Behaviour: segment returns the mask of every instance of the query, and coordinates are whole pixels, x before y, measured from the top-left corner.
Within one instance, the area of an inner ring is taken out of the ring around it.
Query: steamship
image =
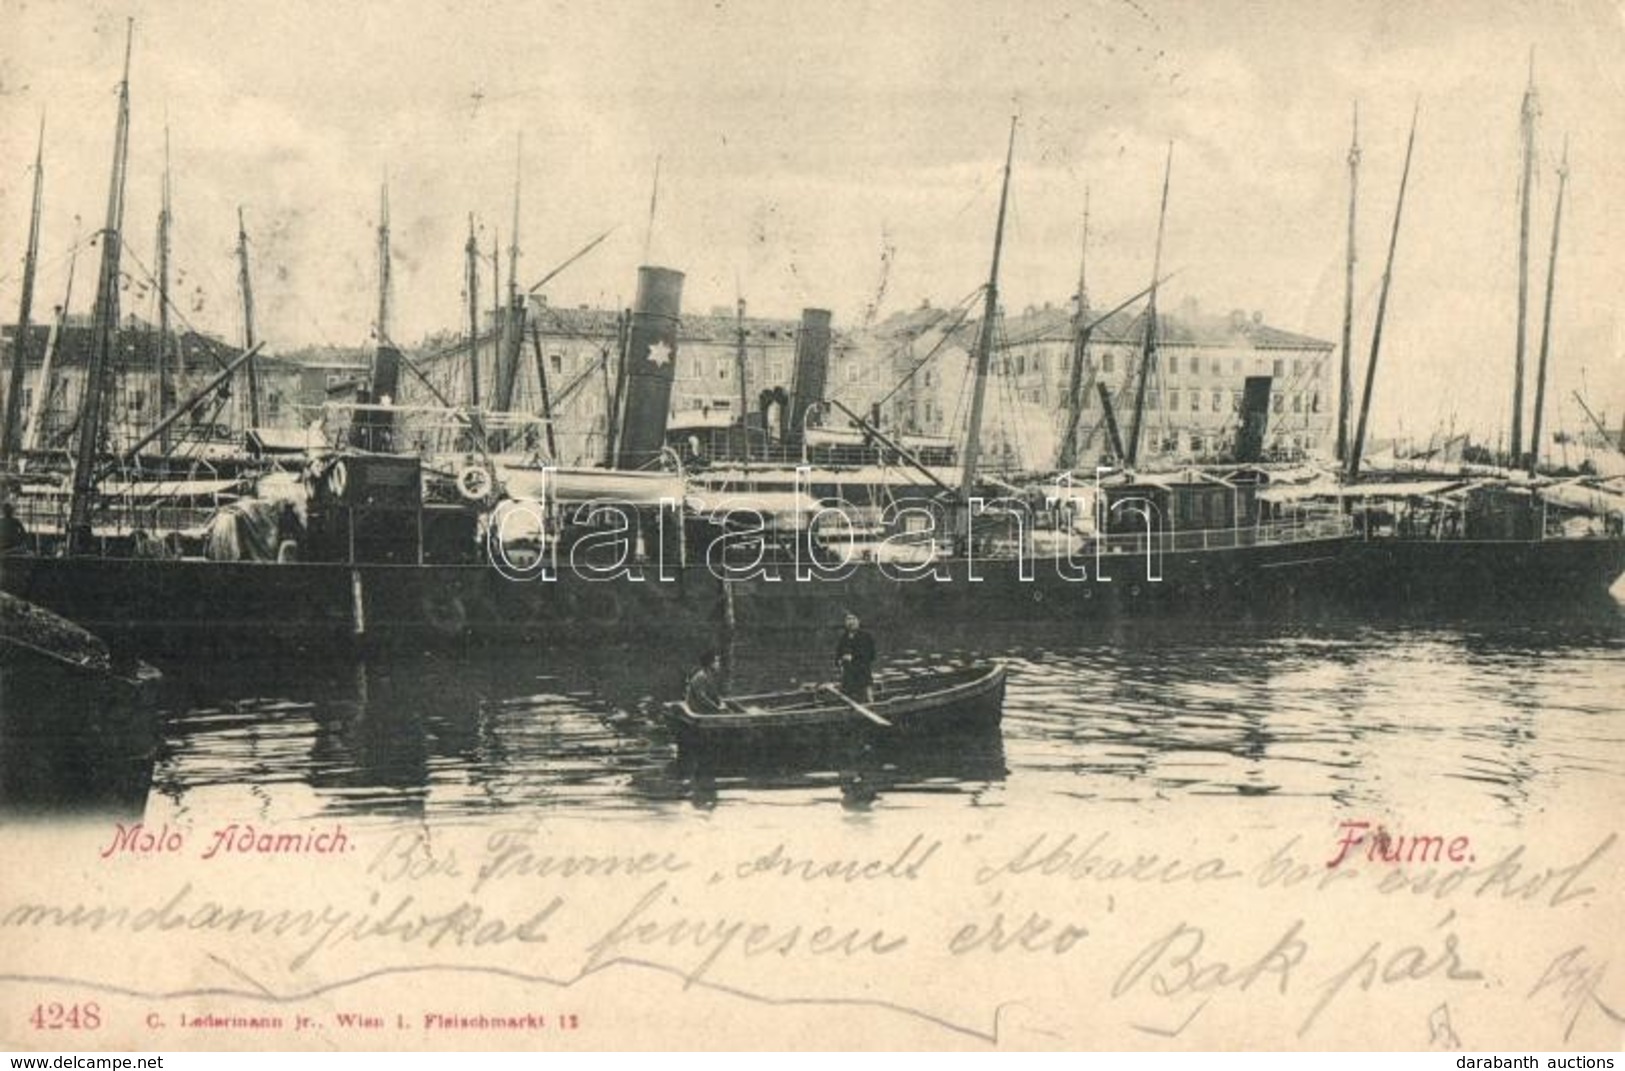
[[[97,451],[117,315],[121,211],[129,108],[126,69],[94,319],[99,333],[90,350],[69,510],[60,531],[36,531],[0,559],[0,587],[145,654],[187,658],[212,648],[330,650],[370,645],[577,644],[667,636],[690,642],[730,632],[809,632],[853,607],[874,621],[1096,618],[1155,612],[1239,613],[1286,606],[1319,588],[1352,538],[1338,517],[1286,520],[1265,513],[1249,481],[1119,479],[1087,494],[1009,501],[978,512],[977,437],[991,341],[986,327],[978,348],[975,409],[955,488],[912,451],[859,420],[863,433],[903,456],[925,478],[918,492],[888,496],[906,507],[850,560],[834,561],[823,498],[756,486],[729,490],[663,470],[684,276],[668,268],[641,267],[620,361],[621,423],[610,468],[563,471],[532,467],[499,453],[479,408],[448,405],[467,452],[453,463],[409,453],[398,392],[407,360],[388,340],[388,206],[380,221],[378,342],[366,388],[352,407],[348,447],[313,457],[298,480],[266,475],[248,496],[217,512],[203,530],[164,537],[97,524],[110,462]],[[829,316],[800,337],[794,403],[804,408],[823,394]],[[997,252],[982,323],[991,325],[997,298]],[[1002,241],[1008,158],[995,248]],[[943,524],[916,527],[934,506]]]

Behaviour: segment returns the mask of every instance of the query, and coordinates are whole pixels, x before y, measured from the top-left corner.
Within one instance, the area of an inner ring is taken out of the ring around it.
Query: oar
[[[857,702],[833,685],[825,684],[819,689],[836,696],[858,713],[878,725],[889,728],[893,727],[893,723],[867,707]]]

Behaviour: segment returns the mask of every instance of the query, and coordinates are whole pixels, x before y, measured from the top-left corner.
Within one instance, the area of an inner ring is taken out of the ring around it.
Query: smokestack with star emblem
[[[645,265],[640,269],[625,358],[628,363],[626,400],[616,468],[638,469],[658,458],[663,446],[675,373],[683,272]]]

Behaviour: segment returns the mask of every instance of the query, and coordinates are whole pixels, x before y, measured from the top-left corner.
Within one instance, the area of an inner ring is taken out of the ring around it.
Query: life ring
[[[468,621],[467,609],[461,597],[455,593],[442,590],[429,590],[422,596],[421,607],[425,623],[431,630],[443,636],[460,636],[466,628]]]
[[[469,501],[483,501],[491,493],[493,482],[490,472],[485,468],[477,466],[471,466],[462,470],[457,477],[458,491]]]
[[[334,463],[327,475],[327,487],[334,497],[342,498],[347,488],[347,468],[343,459]]]

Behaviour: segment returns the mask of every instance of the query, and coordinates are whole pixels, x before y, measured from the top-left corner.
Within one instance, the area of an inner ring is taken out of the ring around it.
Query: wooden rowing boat
[[[743,750],[768,754],[786,749],[837,744],[845,741],[883,743],[945,731],[996,726],[1001,718],[1007,672],[1004,662],[995,661],[927,673],[883,674],[877,677],[871,701],[857,704],[827,685],[806,685],[796,690],[726,698],[722,711],[700,712],[684,701],[668,703],[663,709],[667,723],[684,748]]]

